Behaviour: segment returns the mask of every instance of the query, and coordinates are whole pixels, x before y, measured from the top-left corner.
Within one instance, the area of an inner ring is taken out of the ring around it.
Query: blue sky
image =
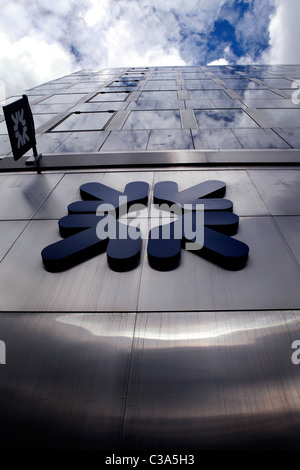
[[[273,3],[268,0],[253,0],[251,1],[237,0],[232,1],[218,2],[221,8],[215,8],[216,15],[211,18],[203,29],[190,28],[188,21],[182,25],[181,38],[179,49],[182,57],[188,62],[194,64],[203,65],[222,58],[226,59],[230,63],[239,63],[239,61],[256,62],[261,60],[262,53],[268,49],[270,40],[269,27],[272,16],[276,11]]]
[[[0,90],[6,90],[6,94],[17,93],[41,83],[83,68],[96,70],[109,67],[179,65],[293,63],[300,63],[298,40],[300,9],[300,0],[163,0],[76,0],[52,0],[48,2],[41,0],[0,0],[0,39],[1,43],[0,58]]]

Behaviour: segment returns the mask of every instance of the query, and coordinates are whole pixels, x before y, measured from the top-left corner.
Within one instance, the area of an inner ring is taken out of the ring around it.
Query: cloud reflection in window
[[[243,127],[247,128],[252,127],[258,127],[254,120],[251,119],[243,110],[231,109],[225,109],[221,110],[195,110],[195,116],[199,126],[199,128],[228,128]]]

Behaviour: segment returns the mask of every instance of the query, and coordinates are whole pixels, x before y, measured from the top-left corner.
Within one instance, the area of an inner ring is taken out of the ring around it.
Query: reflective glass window
[[[185,79],[189,80],[207,78],[209,77],[207,73],[205,72],[182,72],[182,77]]]
[[[70,152],[74,153],[79,152],[97,152],[107,137],[109,133],[108,131],[102,131],[100,132],[74,132],[65,139],[54,151],[54,153],[66,153]],[[61,135],[56,133],[55,135]]]
[[[133,131],[127,130],[122,131],[112,131],[107,139],[101,148],[102,152],[109,151],[146,150],[147,144],[149,137],[149,130],[137,130]]]
[[[248,100],[246,99],[244,100],[243,98],[242,103],[249,108],[272,108],[277,107],[271,100],[265,99],[253,99]]]
[[[293,103],[291,99],[288,99],[280,98],[278,99],[270,100],[275,108],[299,108],[300,106],[300,100],[299,103]],[[263,108],[267,108],[269,106],[260,106]]]
[[[49,90],[49,94],[55,92],[55,91],[63,89],[66,85],[67,84],[59,83],[46,83],[48,84],[41,85],[33,88],[27,91],[36,91],[41,92],[45,90]]]
[[[300,127],[300,109],[281,109],[278,108],[274,109],[260,109],[260,112],[264,114],[278,127]]]
[[[128,104],[127,102],[112,102],[114,103],[106,102],[101,102],[103,103],[99,103],[99,111],[108,111],[115,110],[113,111],[119,110],[123,110],[127,108]],[[87,104],[89,104],[88,102]],[[84,112],[84,109],[83,110]]]
[[[172,91],[181,89],[181,86],[175,84],[171,85],[163,84],[161,83],[166,81],[149,81],[143,86],[143,90],[151,91],[151,90],[155,91],[164,90],[170,90]]]
[[[90,102],[86,102],[84,103],[80,103],[72,107],[71,110],[73,112],[77,111],[86,112],[107,111],[112,111],[123,110],[129,105],[125,102],[96,102],[94,103]]]
[[[222,86],[215,83],[213,80],[209,79],[205,79],[203,80],[185,80],[185,85],[188,90],[201,90],[218,89],[222,89]]]
[[[168,100],[165,100],[161,101],[157,101],[156,104],[156,109],[184,109],[185,107],[184,100],[174,100],[172,101]]]
[[[292,86],[292,81],[282,78],[276,78],[272,79],[268,78],[264,78],[263,81],[266,85],[271,87],[274,88],[280,89],[281,88],[288,88]]]
[[[100,83],[98,84],[87,84],[81,85],[83,84],[78,84],[73,86],[72,89],[69,89],[69,92],[73,92],[71,93],[77,92],[81,92],[90,93],[96,91],[99,87],[100,89],[101,84]]]
[[[127,110],[155,110],[157,101],[153,100],[142,100],[138,101],[129,102]]]
[[[176,80],[148,80],[147,83],[147,87],[151,88],[152,86],[154,87],[158,87],[163,90],[165,87],[176,86]]]
[[[112,117],[114,113],[99,112],[94,113],[74,113],[69,116],[54,128],[50,131],[78,131],[101,130],[105,125]]]
[[[129,81],[130,80],[125,80],[119,79],[121,80],[117,80],[110,84],[109,87],[120,87],[124,86],[129,87],[133,87],[138,85],[139,80],[135,80]]]
[[[37,134],[37,148],[39,152],[44,153],[52,153],[72,134],[68,132],[62,132],[60,133],[53,133]],[[26,153],[31,156],[32,154],[32,150]]]
[[[244,99],[274,99],[278,97],[279,97],[279,95],[272,91],[267,89],[256,90],[252,89],[246,90],[242,89],[238,89],[238,94]]]
[[[300,134],[298,129],[288,128],[274,128],[274,131],[280,136],[289,144],[295,149],[300,149]]]
[[[181,128],[180,111],[156,111],[132,111],[128,117],[122,129],[168,129]]]
[[[194,148],[190,130],[175,130],[172,129],[168,130],[151,130],[150,134],[149,141],[147,148],[149,150],[162,150],[183,149],[187,149]]]
[[[199,126],[199,128],[221,128],[248,127],[258,127],[254,120],[251,119],[243,110],[233,109],[225,109],[221,110],[195,110],[195,116]]]
[[[153,80],[165,80],[174,79],[176,78],[176,74],[172,72],[169,73],[167,72],[163,73],[152,73],[151,78]]]
[[[236,137],[233,133],[231,129],[204,129],[200,131],[192,130],[192,134],[194,145],[196,149],[238,149],[242,147]]]
[[[109,92],[102,92],[104,91],[100,92],[95,96],[89,100],[89,102],[93,102],[112,101],[124,101],[128,98],[129,92]]]
[[[127,79],[131,80],[132,79],[139,79],[139,80],[144,78],[145,74],[145,73],[130,72],[126,72],[121,78],[124,80]]]
[[[225,79],[223,78],[222,80],[227,88],[230,89],[256,89],[263,88],[263,85],[260,85],[250,80],[246,79]]]
[[[207,99],[200,100],[196,100],[192,99],[194,100],[186,100],[185,103],[186,108],[203,109],[212,108],[216,108],[216,105],[215,105],[213,100]],[[227,100],[221,100],[222,102],[224,101],[228,101],[229,103],[233,100]]]
[[[211,99],[232,99],[222,90],[189,90],[189,93],[190,99],[196,100]]]
[[[102,103],[79,103],[71,108],[72,113],[73,112],[77,111],[84,112],[94,112],[99,111],[102,105]],[[113,108],[111,104],[109,108]],[[114,105],[113,106],[114,108]]]
[[[280,91],[284,93],[286,96],[288,100],[288,97],[292,98],[292,96],[296,91],[296,95],[298,98],[299,87],[297,91],[297,88],[292,88],[292,87],[290,88],[284,88],[286,89],[281,88]],[[281,97],[282,98],[281,96],[277,95],[277,98]]]
[[[43,104],[48,104],[67,103],[71,103],[79,101],[84,95],[85,97],[85,93],[81,94],[74,94],[68,93],[70,94],[57,94],[47,98],[42,101]]]
[[[34,114],[47,113],[53,114],[62,113],[68,110],[73,107],[73,103],[58,104],[48,105],[44,105],[44,102],[41,102],[41,104],[39,104],[31,106],[32,111]]]
[[[274,132],[270,129],[233,129],[234,133],[243,147],[247,149],[269,149],[290,148],[290,146]]]
[[[142,91],[138,99],[139,100],[177,100],[177,92],[175,91]]]
[[[46,123],[56,115],[54,114],[33,114],[34,123],[35,125],[35,129],[39,129],[38,128]]]
[[[220,100],[216,99],[212,100],[212,101],[217,108],[240,108],[244,107],[243,103],[241,101],[237,100],[230,100],[222,99]]]

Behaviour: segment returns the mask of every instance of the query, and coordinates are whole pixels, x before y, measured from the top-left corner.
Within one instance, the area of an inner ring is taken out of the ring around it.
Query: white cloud
[[[89,8],[85,14],[84,13],[83,17],[88,27],[94,26],[97,23],[103,21],[103,20],[107,14],[108,8],[109,8],[109,4],[108,0],[103,0],[100,2],[97,0],[91,0],[92,2],[91,8]]]
[[[167,10],[171,5],[179,11],[183,2],[174,0],[169,5],[153,0],[131,0],[130,4],[125,0],[52,0],[47,4],[41,0],[21,0],[5,3],[6,0],[0,0],[1,15],[0,20],[1,41],[0,58],[0,79],[6,83],[9,94],[15,93],[43,82],[82,68],[99,69],[109,67],[146,65],[186,65],[180,54],[180,28],[176,15]],[[185,9],[196,8],[198,0],[191,0],[191,5]]]
[[[300,64],[299,34],[300,3],[299,0],[274,0],[276,11],[271,20],[269,29],[270,35],[270,49],[263,56],[264,63],[277,64]]]
[[[0,33],[1,55],[1,71],[0,78],[6,89],[6,95],[18,94],[27,89],[49,80],[67,74],[74,67],[69,57],[59,44],[47,44],[45,41],[26,36],[19,40],[11,43],[7,35]]]
[[[211,65],[229,65],[228,61],[224,58],[220,58],[220,59],[215,60],[207,64],[208,66]]]
[[[98,69],[110,67],[127,66],[186,65],[203,64],[207,61],[211,64],[246,63],[253,61],[253,57],[265,62],[299,62],[299,54],[297,48],[298,26],[297,21],[300,11],[300,0],[250,0],[251,11],[241,18],[232,10],[233,0],[164,0],[70,0],[52,0],[48,2],[41,0],[0,0],[0,29],[1,33],[0,66],[0,80],[6,83],[9,94],[17,93],[38,84],[83,68]],[[244,46],[244,57],[237,58],[230,43],[219,41],[216,36],[210,43],[209,33],[213,31],[216,20],[229,18],[235,29],[238,41]],[[256,39],[268,29],[270,23],[270,50],[260,57]],[[277,8],[276,13],[269,24],[270,7],[273,3]],[[221,9],[226,6],[226,11]]]

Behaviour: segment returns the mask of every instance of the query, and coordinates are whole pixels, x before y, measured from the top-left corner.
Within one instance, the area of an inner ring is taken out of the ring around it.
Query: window
[[[264,88],[263,85],[260,85],[250,80],[244,79],[222,79],[227,89],[255,89]]]
[[[222,90],[189,90],[189,93],[190,99],[196,100],[201,99],[199,100],[206,99],[232,99]]]
[[[108,112],[84,113],[79,112],[70,115],[60,123],[50,130],[53,132],[66,131],[84,131],[101,130],[110,119],[112,118],[113,114]]]
[[[195,110],[195,116],[199,126],[199,128],[218,128],[253,127],[259,127],[243,110],[231,109],[224,109],[222,110]]]
[[[200,130],[192,130],[192,134],[195,148],[198,149],[239,149],[243,148],[233,133],[231,129],[202,129]]]
[[[78,101],[83,97],[84,97],[86,93],[79,94],[81,93],[75,94],[70,93],[66,94],[57,94],[47,98],[40,102],[43,104],[50,104],[69,103],[74,103]]]
[[[233,129],[234,134],[235,134],[239,141],[245,149],[264,149],[289,148],[291,147],[274,132],[270,129],[262,129],[260,128],[256,129],[252,129]]]
[[[280,109],[260,109],[260,112],[267,116],[276,126],[281,127],[300,127],[300,109]]]
[[[177,91],[143,91],[139,97],[138,100],[177,100]]]
[[[131,111],[123,127],[124,131],[126,129],[130,130],[133,129],[176,129],[181,128],[181,124],[180,113],[179,111]]]
[[[203,90],[218,89],[222,89],[222,86],[215,83],[213,80],[209,79],[206,79],[202,80],[186,80],[185,83],[187,89],[190,90]]]
[[[102,91],[88,101],[89,102],[94,103],[92,102],[112,101],[125,101],[128,97],[129,92],[125,91],[126,92],[114,92],[116,93],[110,92],[104,92]]]
[[[254,90],[238,90],[238,94],[244,98],[242,99],[273,99],[280,98],[280,96],[272,91],[267,89],[257,90],[252,89]]]

